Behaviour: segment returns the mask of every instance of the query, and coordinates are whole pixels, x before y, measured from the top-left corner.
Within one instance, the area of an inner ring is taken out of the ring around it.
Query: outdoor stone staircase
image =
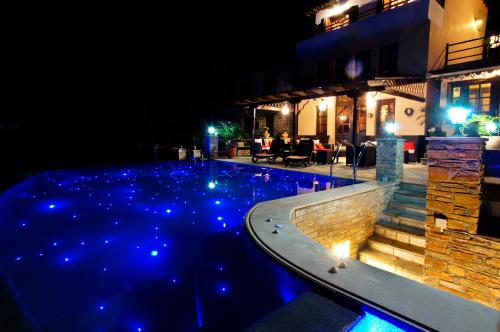
[[[375,226],[375,233],[367,241],[367,247],[363,250],[359,252],[359,260],[362,262],[416,281],[422,282],[424,258],[426,205],[425,199],[426,195],[426,187],[421,185],[405,183],[401,183],[400,188],[394,193],[394,198],[383,213],[382,219],[377,222]]]

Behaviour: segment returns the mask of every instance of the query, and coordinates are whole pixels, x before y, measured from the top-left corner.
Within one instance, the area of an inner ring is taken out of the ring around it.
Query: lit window
[[[469,85],[469,104],[471,108],[475,111],[480,112],[489,112],[490,108],[491,90],[491,83],[484,83],[482,84],[473,84]]]
[[[500,47],[500,34],[498,35],[493,35],[489,37],[490,39],[490,48],[495,48]]]

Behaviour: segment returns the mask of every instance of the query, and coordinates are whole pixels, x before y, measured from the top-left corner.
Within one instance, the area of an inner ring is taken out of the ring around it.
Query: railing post
[[[445,55],[445,67],[449,66],[448,65],[449,51],[449,43],[446,44]]]

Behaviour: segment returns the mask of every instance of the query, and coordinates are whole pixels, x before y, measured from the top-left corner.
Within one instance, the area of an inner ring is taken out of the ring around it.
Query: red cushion
[[[411,150],[415,150],[415,142],[411,141],[409,141],[404,143],[404,150],[406,151]]]
[[[318,144],[315,144],[314,150],[328,150],[328,149],[324,147],[321,143],[316,143]]]

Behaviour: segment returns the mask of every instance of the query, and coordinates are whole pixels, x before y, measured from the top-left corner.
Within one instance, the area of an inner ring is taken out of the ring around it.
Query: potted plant
[[[460,129],[462,134],[465,136],[477,137],[479,136],[489,139],[486,143],[486,150],[500,150],[500,117],[496,117],[484,114],[479,115],[473,114],[470,118],[466,120]]]
[[[235,123],[229,122],[230,121],[224,122],[222,120],[217,128],[217,135],[225,141],[226,147],[227,152],[230,159],[236,157],[237,153],[237,141],[243,137],[242,133],[242,129],[240,125]]]

